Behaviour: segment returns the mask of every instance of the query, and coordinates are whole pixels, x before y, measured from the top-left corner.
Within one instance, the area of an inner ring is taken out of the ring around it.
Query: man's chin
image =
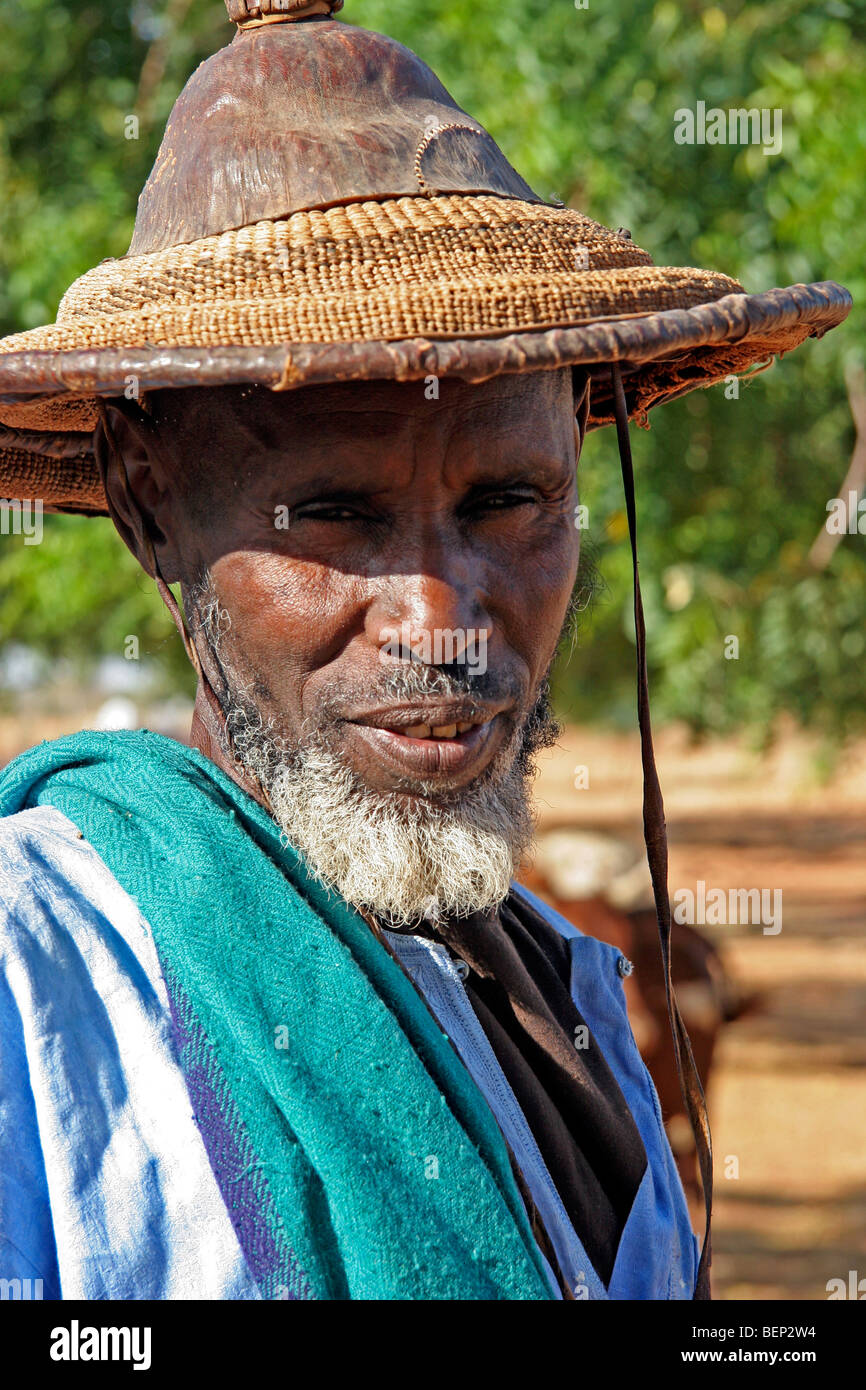
[[[289,843],[299,852],[312,875],[352,904],[373,914],[386,925],[409,926],[423,919],[441,921],[495,908],[508,894],[515,865],[527,844],[531,827],[527,784],[515,761],[503,777],[482,777],[449,794],[438,785],[425,795],[371,788],[336,751],[320,743],[304,747],[277,769],[269,784],[269,807]]]
[[[495,909],[508,894],[515,868],[530,843],[532,827],[530,790],[533,754],[551,742],[557,728],[549,713],[545,687],[529,712],[516,724],[512,707],[454,738],[424,739],[331,715],[317,731],[293,746],[247,702],[236,700],[226,711],[234,755],[264,790],[273,817],[314,877],[355,907],[367,910],[386,925],[409,926],[423,919],[445,921]]]

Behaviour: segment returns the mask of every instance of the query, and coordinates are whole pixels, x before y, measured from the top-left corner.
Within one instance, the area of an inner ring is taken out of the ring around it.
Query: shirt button
[[[624,956],[620,955],[617,960],[617,969],[620,977],[625,978],[629,977],[633,972],[633,964]]]

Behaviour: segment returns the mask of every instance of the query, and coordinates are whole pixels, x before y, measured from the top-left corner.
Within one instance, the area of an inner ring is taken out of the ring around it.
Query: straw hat
[[[456,105],[429,67],[391,39],[331,19],[343,0],[226,0],[238,29],[232,42],[196,70],[175,105],[152,173],[141,195],[132,243],[125,257],[104,261],[72,284],[60,303],[56,323],[0,339],[0,497],[41,497],[47,510],[105,513],[105,499],[91,448],[98,398],[170,387],[258,383],[281,389],[334,381],[452,375],[476,382],[495,375],[581,364],[593,375],[589,428],[614,419],[608,363],[620,362],[629,414],[639,418],[661,401],[765,363],[843,320],[851,297],[833,281],[752,295],[726,275],[702,269],[658,267],[625,230],[609,230],[579,212],[540,199],[509,164],[488,133]]]

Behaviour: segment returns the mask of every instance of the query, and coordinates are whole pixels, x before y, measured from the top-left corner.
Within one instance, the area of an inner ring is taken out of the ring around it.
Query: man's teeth
[[[438,726],[434,726],[424,723],[406,727],[403,731],[404,736],[416,738],[426,738],[453,739],[457,734],[461,734],[473,727],[473,721],[461,722]]]

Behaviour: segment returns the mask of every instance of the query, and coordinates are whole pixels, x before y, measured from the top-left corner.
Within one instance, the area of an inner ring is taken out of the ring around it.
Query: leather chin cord
[[[705,1231],[694,1295],[694,1300],[710,1300],[711,1224],[713,1171],[712,1147],[706,1103],[687,1032],[673,992],[670,969],[671,914],[668,887],[668,856],[664,806],[653,753],[646,660],[646,634],[638,571],[634,477],[630,446],[628,413],[619,363],[610,364],[616,424],[632,556],[637,667],[637,699],[644,782],[643,809],[644,835],[658,921],[666,998],[680,1084],[697,1147],[705,1207]],[[124,462],[112,430],[103,398],[96,398],[111,457],[131,515],[138,517],[150,570],[162,598],[176,626],[218,728],[225,727],[224,715],[174,596],[160,570],[153,540],[131,492]],[[588,382],[575,371],[573,376],[577,405],[576,431],[581,437],[588,410]]]
[[[657,915],[667,1005],[681,1091],[685,1102],[698,1153],[705,1209],[705,1230],[694,1296],[695,1300],[710,1300],[711,1226],[713,1175],[712,1146],[706,1103],[687,1031],[681,1016],[672,986],[670,964],[671,915],[668,885],[668,853],[664,807],[654,756],[650,714],[646,657],[646,634],[638,570],[634,476],[630,444],[628,411],[619,363],[610,364],[616,427],[625,496],[632,560],[637,670],[637,701],[643,771],[643,813],[644,835]]]

